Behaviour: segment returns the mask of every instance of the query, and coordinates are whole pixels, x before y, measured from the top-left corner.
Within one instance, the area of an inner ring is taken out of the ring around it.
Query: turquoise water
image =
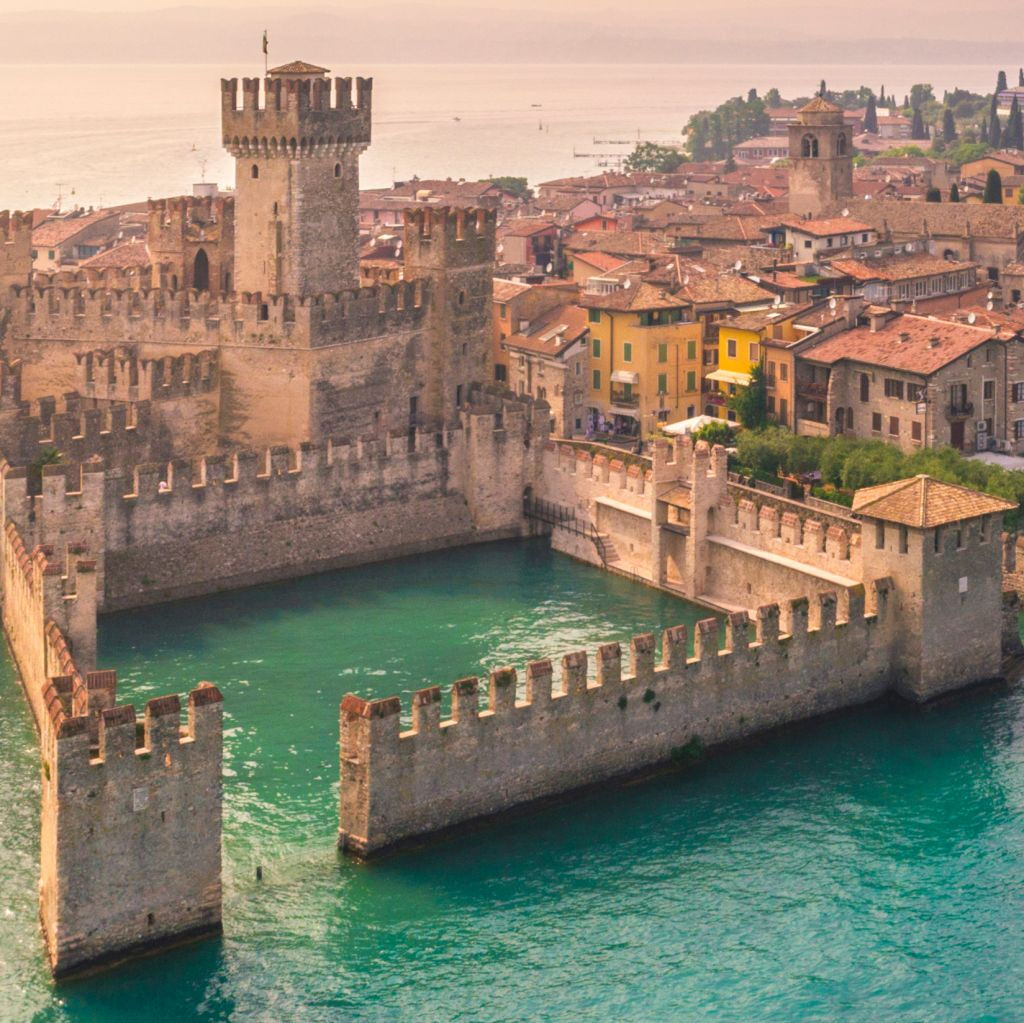
[[[985,692],[922,712],[887,703],[806,724],[652,780],[613,787],[361,866],[334,853],[337,702],[344,691],[387,694],[616,637],[702,616],[691,606],[552,554],[540,543],[490,545],[111,617],[102,624],[103,662],[121,669],[122,693],[140,706],[147,697],[211,678],[224,688],[227,714],[226,935],[52,991],[46,976],[35,917],[37,754],[29,717],[8,667],[0,678],[0,790],[5,793],[0,845],[0,1019],[121,1023],[137,1020],[464,1021],[637,1021],[1009,1021],[1023,1018],[1024,708],[1020,692]]]

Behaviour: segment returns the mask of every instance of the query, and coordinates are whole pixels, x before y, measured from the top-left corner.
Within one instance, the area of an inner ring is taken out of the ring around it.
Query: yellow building
[[[580,304],[588,310],[591,343],[589,372],[588,433],[618,437],[650,437],[661,424],[691,417],[699,413],[701,378],[701,326],[694,322],[690,304],[653,285],[627,278],[620,283],[607,278],[593,285],[581,295]]]

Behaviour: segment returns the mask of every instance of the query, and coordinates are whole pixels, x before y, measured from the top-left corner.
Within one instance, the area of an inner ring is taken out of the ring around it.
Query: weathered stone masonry
[[[712,744],[735,739],[781,724],[874,699],[891,687],[892,622],[887,607],[892,584],[882,579],[869,587],[870,607],[865,609],[865,590],[858,586],[850,595],[849,618],[837,624],[835,594],[762,607],[756,615],[756,640],[750,641],[748,615],[736,612],[727,619],[725,650],[719,651],[717,620],[698,622],[694,658],[687,659],[687,629],[681,625],[663,633],[661,665],[656,667],[654,635],[635,636],[630,645],[631,674],[624,674],[619,644],[606,644],[597,651],[597,682],[588,684],[586,652],[571,653],[562,658],[560,683],[554,688],[551,661],[535,661],[528,666],[525,701],[516,700],[516,671],[507,667],[491,674],[488,709],[478,710],[478,680],[466,678],[452,686],[452,720],[440,721],[440,688],[434,687],[413,694],[413,729],[401,733],[398,698],[369,701],[347,695],[340,708],[341,761],[340,844],[346,849],[364,856],[406,838],[672,759],[691,743]]]

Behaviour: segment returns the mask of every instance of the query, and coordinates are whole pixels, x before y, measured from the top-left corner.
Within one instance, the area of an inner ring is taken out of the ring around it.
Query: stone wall
[[[133,706],[116,706],[116,677],[111,671],[94,671],[97,602],[94,567],[79,547],[68,547],[64,559],[54,558],[52,549],[38,546],[28,554],[15,524],[7,520],[0,542],[4,628],[39,732],[42,764],[40,912],[51,968],[59,976],[158,945],[219,930],[221,914],[221,696],[216,688],[205,683],[190,694],[186,726],[182,729],[177,695],[149,700],[140,731]]]
[[[456,682],[452,691],[452,720],[440,721],[441,693],[437,686],[413,694],[413,729],[402,733],[398,698],[369,701],[346,695],[340,707],[341,758],[340,845],[363,856],[407,838],[680,757],[697,746],[725,742],[792,721],[874,699],[889,689],[892,639],[888,613],[889,581],[883,580],[869,586],[870,606],[865,614],[865,591],[861,586],[850,592],[848,619],[837,625],[835,594],[760,608],[756,617],[756,638],[751,642],[748,616],[738,612],[727,619],[725,650],[719,651],[717,620],[698,622],[694,657],[688,660],[686,627],[669,628],[663,636],[661,665],[656,668],[654,635],[636,636],[631,643],[631,674],[624,674],[619,644],[606,644],[597,651],[597,681],[588,684],[586,652],[572,653],[562,658],[561,681],[554,687],[551,661],[535,661],[527,667],[526,700],[517,700],[517,675],[511,667],[492,672],[487,710],[479,710],[477,678]]]
[[[47,466],[43,474],[43,495],[29,496],[26,473],[5,469],[4,512],[35,543],[60,543],[75,535],[93,550],[101,583],[101,608],[108,611],[489,539],[519,535],[523,531],[522,491],[536,476],[550,416],[546,404],[489,399],[489,403],[464,410],[460,428],[435,434],[420,431],[410,435],[385,436],[382,441],[302,446],[139,466],[130,472],[90,466]]]

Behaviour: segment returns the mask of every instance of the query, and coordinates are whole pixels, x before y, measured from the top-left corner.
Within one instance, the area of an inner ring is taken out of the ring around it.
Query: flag
[[[264,55],[268,55],[268,34],[266,30],[264,30],[262,38],[262,51]]]

